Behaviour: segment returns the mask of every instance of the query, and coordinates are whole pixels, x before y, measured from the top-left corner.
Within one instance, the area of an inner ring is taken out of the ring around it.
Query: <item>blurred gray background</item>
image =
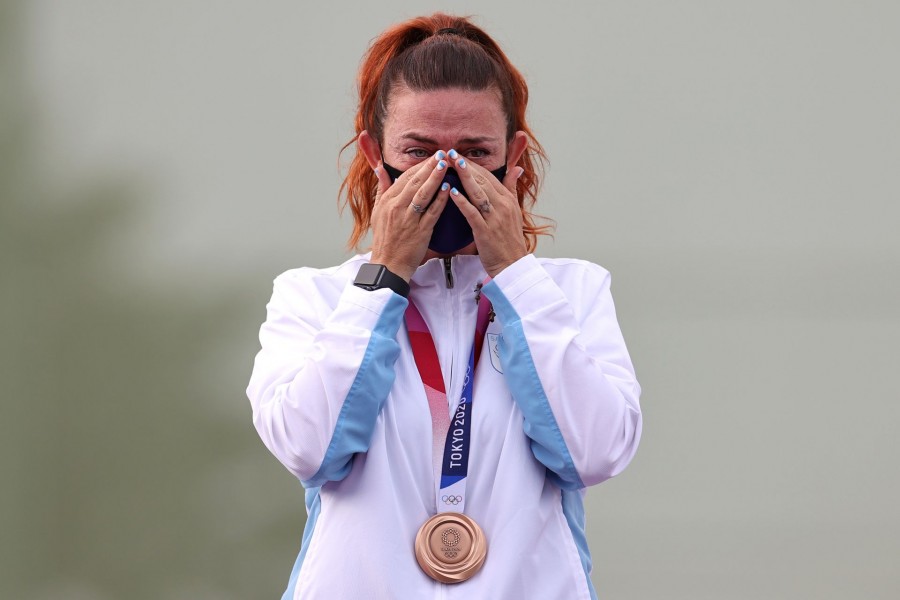
[[[588,525],[599,594],[606,599],[894,599],[900,596],[900,524],[897,372],[900,360],[900,5],[893,1],[658,1],[556,3],[387,1],[367,3],[34,0],[0,5],[0,598],[36,600],[224,600],[280,597],[299,547],[305,513],[301,488],[257,440],[244,392],[274,275],[297,265],[331,265],[344,259],[349,216],[337,217],[338,149],[352,134],[355,68],[371,37],[402,18],[443,9],[471,15],[499,40],[531,85],[530,122],[552,159],[538,210],[558,221],[555,239],[542,241],[538,254],[588,258],[611,269],[620,322],[643,386],[644,440],[629,471],[588,493]]]

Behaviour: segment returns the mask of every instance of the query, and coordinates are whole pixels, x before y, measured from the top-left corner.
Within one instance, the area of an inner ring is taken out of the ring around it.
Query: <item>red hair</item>
[[[550,233],[551,225],[537,225],[530,209],[535,203],[546,158],[543,148],[533,135],[525,119],[529,91],[524,78],[489,35],[466,18],[436,13],[430,16],[418,17],[389,28],[373,41],[361,62],[357,81],[359,101],[355,122],[355,136],[341,149],[341,153],[356,143],[359,134],[365,129],[382,145],[383,125],[391,92],[399,86],[405,86],[415,91],[456,88],[478,91],[494,87],[499,90],[503,111],[507,118],[507,138],[511,140],[516,131],[522,131],[527,135],[528,145],[519,162],[524,172],[517,182],[518,201],[523,215],[523,232],[529,252],[536,247],[538,235]],[[355,249],[369,230],[377,185],[377,178],[358,147],[339,192],[344,198],[344,206],[349,206],[354,218],[354,227],[347,246]]]

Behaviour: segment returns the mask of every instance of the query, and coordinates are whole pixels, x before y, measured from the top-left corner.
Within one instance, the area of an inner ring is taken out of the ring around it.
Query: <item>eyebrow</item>
[[[494,143],[498,141],[498,138],[487,136],[475,136],[458,140],[459,145],[474,145],[486,143]],[[437,141],[415,132],[410,132],[401,136],[401,139],[414,141],[425,144],[438,145]]]

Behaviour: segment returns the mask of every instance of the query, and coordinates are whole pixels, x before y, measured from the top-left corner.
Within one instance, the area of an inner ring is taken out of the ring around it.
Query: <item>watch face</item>
[[[355,285],[368,286],[374,286],[378,284],[383,266],[381,265],[366,263],[361,266],[354,281]]]

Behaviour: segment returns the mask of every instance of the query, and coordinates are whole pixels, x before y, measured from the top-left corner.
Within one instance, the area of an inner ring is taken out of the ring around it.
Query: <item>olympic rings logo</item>
[[[452,528],[448,528],[442,532],[442,541],[444,545],[448,547],[448,549],[452,549],[452,547],[459,545],[461,540],[461,535],[456,529]]]
[[[463,497],[460,495],[444,495],[441,499],[444,504],[456,505],[463,501]]]

